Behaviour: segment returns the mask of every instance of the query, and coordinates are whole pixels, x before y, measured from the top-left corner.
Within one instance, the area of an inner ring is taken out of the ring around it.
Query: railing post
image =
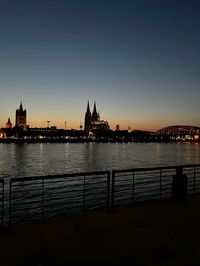
[[[196,167],[194,167],[194,184],[193,191],[195,195],[196,192]]]
[[[114,204],[115,190],[115,173],[116,172],[112,171],[112,182],[111,187],[112,185],[111,192],[111,208],[113,209],[114,208]]]
[[[83,191],[84,189],[83,194],[83,212],[85,209],[85,195],[86,197],[85,192],[85,174],[84,177],[84,182],[83,186],[84,184]]]
[[[133,174],[132,187],[132,203],[134,203],[135,191],[135,173],[133,170]]]
[[[2,180],[2,228],[4,225],[4,180]]]
[[[42,220],[44,217],[44,177],[42,180]]]
[[[160,200],[162,197],[162,169],[160,169]]]
[[[11,227],[11,209],[12,205],[11,207],[12,201],[12,179],[10,179],[10,186],[9,201],[9,227]]]
[[[107,175],[107,212],[110,208],[110,173],[108,170]]]

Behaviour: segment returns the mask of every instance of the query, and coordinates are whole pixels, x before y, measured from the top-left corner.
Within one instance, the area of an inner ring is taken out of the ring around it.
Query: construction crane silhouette
[[[52,121],[46,120],[48,121],[43,121],[47,123],[47,128],[49,128],[49,123]]]

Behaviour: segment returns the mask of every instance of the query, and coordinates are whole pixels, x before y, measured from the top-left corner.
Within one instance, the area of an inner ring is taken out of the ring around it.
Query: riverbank
[[[90,265],[102,265],[106,263],[115,263],[118,265],[136,265],[140,266],[171,265],[195,265],[200,259],[200,229],[199,231],[200,217],[199,209],[200,201],[200,195],[189,197],[185,204],[175,204],[170,201],[144,204],[117,208],[113,212],[107,213],[104,210],[91,212],[76,216],[66,217],[57,217],[46,221],[14,226],[10,232],[4,232],[0,234],[0,249],[1,265],[7,266],[22,265],[64,265],[76,263],[86,263]]]

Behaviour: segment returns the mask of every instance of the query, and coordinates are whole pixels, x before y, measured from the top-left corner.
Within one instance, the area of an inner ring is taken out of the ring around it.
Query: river
[[[0,144],[0,177],[6,178],[15,177],[36,176],[40,175],[61,174],[75,172],[111,170],[132,168],[141,167],[167,166],[185,164],[196,164],[200,163],[200,145],[192,143],[109,143],[59,143],[52,144],[44,143],[42,144]]]

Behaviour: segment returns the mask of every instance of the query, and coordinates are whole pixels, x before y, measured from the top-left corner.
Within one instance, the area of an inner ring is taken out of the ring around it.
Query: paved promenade
[[[160,265],[200,265],[200,196],[193,196],[188,199],[187,204],[178,204],[170,202],[150,203],[130,207],[116,208],[113,213],[107,213],[104,211],[95,211],[78,216],[68,217],[59,217],[51,219],[47,221],[14,226],[12,232],[4,232],[0,233],[0,266],[14,265],[29,266],[45,266],[50,265],[54,266],[69,265],[73,265],[76,263],[86,263],[86,265],[103,265],[113,263],[117,265],[136,265],[140,266],[147,265],[153,266]]]

